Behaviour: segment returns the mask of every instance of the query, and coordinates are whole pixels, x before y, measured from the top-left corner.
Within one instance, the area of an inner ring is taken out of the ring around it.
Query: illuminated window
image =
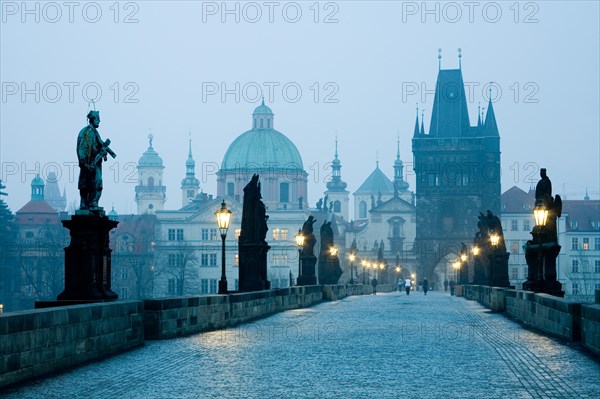
[[[235,228],[235,238],[238,239],[239,239],[239,238],[241,234],[241,228],[237,228],[236,230]]]
[[[280,232],[280,239],[283,240],[287,240],[288,238],[288,229],[281,229]]]
[[[280,233],[280,229],[273,229],[272,233],[273,237],[273,240],[279,240]]]
[[[239,256],[240,255],[236,254],[234,256],[234,266],[239,266]]]
[[[583,240],[583,250],[589,250],[589,239],[588,237],[584,237]]]

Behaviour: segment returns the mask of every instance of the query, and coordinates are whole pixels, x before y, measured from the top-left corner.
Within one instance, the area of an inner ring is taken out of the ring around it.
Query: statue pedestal
[[[490,284],[490,286],[495,287],[509,287],[510,285],[508,269],[508,261],[510,253],[502,251],[498,251],[491,254],[490,258],[492,274]]]
[[[319,258],[318,270],[319,278],[319,284],[324,285],[333,285],[338,284],[340,278],[343,273],[340,266],[338,257],[329,255],[321,255]]]
[[[523,283],[523,289],[539,293],[546,293],[555,296],[564,297],[564,292],[562,289],[562,284],[557,280],[556,265],[556,260],[561,248],[556,242],[543,243],[541,246],[539,243],[529,242],[526,248],[526,260],[528,267],[528,276],[527,281]]]
[[[111,251],[109,247],[109,231],[117,226],[118,222],[109,219],[103,212],[85,211],[72,216],[70,220],[61,221],[70,232],[71,240],[69,246],[65,248],[65,290],[57,296],[57,301],[82,301],[95,300],[100,301],[115,300],[119,297],[111,290]]]
[[[267,290],[270,289],[270,283],[267,279],[267,254],[270,247],[267,243],[262,243],[254,244],[250,243],[239,243],[239,291],[243,292]]]
[[[315,265],[316,267],[317,258],[314,256],[310,256],[302,255],[301,258],[302,270],[302,274],[298,277],[297,281],[297,285],[316,285],[317,283]]]

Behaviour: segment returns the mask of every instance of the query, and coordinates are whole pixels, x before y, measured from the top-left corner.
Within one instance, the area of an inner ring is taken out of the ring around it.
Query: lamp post
[[[548,211],[543,204],[539,204],[534,207],[534,219],[537,229],[539,245],[538,264],[538,281],[541,282],[544,278],[545,273],[542,252],[543,252],[542,241],[542,231],[546,224],[548,216]]]
[[[361,262],[361,264],[363,268],[363,274],[362,281],[363,285],[366,284],[366,278],[365,274],[368,262],[364,259]]]
[[[222,242],[222,263],[221,278],[219,282],[218,293],[221,294],[227,294],[228,290],[227,286],[227,282],[225,268],[226,263],[225,256],[225,242],[228,228],[230,223],[231,215],[231,210],[228,209],[224,200],[223,201],[220,209],[216,211],[217,223],[220,231]]]
[[[350,264],[351,275],[350,284],[354,284],[353,275],[353,263],[356,258],[356,256],[354,252],[350,252],[349,256]]]
[[[302,263],[301,254],[303,247],[305,238],[303,234],[302,233],[301,229],[299,229],[297,234],[295,237],[296,244],[298,249],[298,258],[299,256],[298,265],[298,280],[302,274]],[[298,285],[298,281],[297,279],[296,285]]]
[[[396,272],[396,287],[398,286],[398,282],[400,277],[401,268],[400,266],[396,266],[395,270]]]
[[[458,260],[457,260],[453,262],[452,266],[454,270],[454,281],[457,282],[457,273],[460,268],[461,264],[462,263]]]

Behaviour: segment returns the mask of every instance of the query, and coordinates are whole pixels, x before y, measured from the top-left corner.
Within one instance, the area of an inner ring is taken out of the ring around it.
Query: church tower
[[[186,177],[182,180],[181,184],[182,196],[182,207],[184,207],[194,199],[198,193],[200,188],[199,181],[195,176],[195,162],[192,156],[191,137],[190,133],[189,144],[189,148],[188,157],[186,161]]]
[[[457,256],[463,243],[472,242],[476,231],[479,212],[490,210],[496,215],[500,216],[500,139],[491,99],[485,121],[478,122],[477,127],[470,124],[462,72],[460,64],[461,56],[459,49],[459,69],[441,69],[441,52],[438,57],[440,64],[437,80],[431,122],[428,134],[418,128],[417,120],[412,141],[416,179],[416,228],[415,250],[421,267],[418,278],[431,277],[437,265],[449,256]]]
[[[138,214],[152,214],[159,210],[163,210],[166,199],[166,188],[163,184],[163,161],[152,146],[153,134],[148,134],[149,146],[138,162],[138,184],[135,188],[136,195],[137,211]]]
[[[40,201],[44,200],[45,192],[45,183],[43,179],[38,175],[32,180],[31,185],[31,201]]]
[[[404,166],[402,161],[400,157],[400,141],[398,137],[397,144],[397,157],[394,163],[394,177],[393,181],[394,189],[394,197],[398,197],[410,203],[412,203],[413,196],[411,192],[408,191],[409,183],[404,180]]]
[[[336,137],[335,144],[335,154],[334,159],[332,162],[332,178],[326,185],[327,189],[324,193],[328,198],[329,204],[332,204],[333,213],[344,218],[346,220],[348,220],[349,214],[349,193],[346,189],[347,185],[348,184],[341,179],[341,162],[338,156],[338,141]]]

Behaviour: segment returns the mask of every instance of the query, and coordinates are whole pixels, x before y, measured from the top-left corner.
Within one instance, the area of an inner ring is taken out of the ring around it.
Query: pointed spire
[[[586,192],[584,198],[585,201],[590,200],[590,198],[588,194],[588,188],[586,185]]]
[[[261,105],[265,106],[263,105],[265,105],[264,102],[264,96],[263,94],[261,98],[262,102]]]
[[[416,118],[414,130],[414,134],[413,134],[415,137],[419,135],[419,122],[418,118],[419,114],[418,115],[419,110],[418,108],[418,104],[417,102],[416,109]]]
[[[460,48],[458,48],[458,53],[459,65],[459,69],[462,69],[462,62],[461,64],[462,58],[462,49]]]
[[[377,149],[376,154],[376,168],[379,169],[379,152]]]
[[[442,57],[441,52],[442,54],[442,49],[440,48],[438,48],[438,67],[440,71],[441,69],[441,61]]]
[[[335,159],[338,159],[338,137],[336,133],[335,142]]]
[[[478,122],[477,127],[481,127],[482,123],[481,113],[481,109],[480,102],[478,104]]]
[[[422,109],[422,113],[421,117],[422,115],[421,122],[421,129],[420,133],[423,135],[425,134],[424,125],[424,111],[426,110]]]
[[[397,133],[397,160],[401,159],[400,158],[400,136],[398,131]]]
[[[484,134],[488,136],[499,136],[499,134],[494,112],[493,107],[491,92],[491,83],[490,81],[489,95],[489,99],[486,116],[485,117],[484,130]]]

